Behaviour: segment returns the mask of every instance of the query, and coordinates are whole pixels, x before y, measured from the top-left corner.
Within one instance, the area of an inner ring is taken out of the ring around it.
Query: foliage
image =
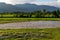
[[[0,40],[60,40],[60,28],[50,28],[40,29],[36,28],[38,29],[32,29],[34,28],[30,29],[0,29]]]
[[[60,21],[60,18],[0,18],[0,24],[8,23],[19,22],[23,22],[34,21]]]
[[[54,11],[46,11],[45,9],[43,10],[31,12],[12,12],[0,13],[0,18],[60,18],[60,10],[59,9]]]

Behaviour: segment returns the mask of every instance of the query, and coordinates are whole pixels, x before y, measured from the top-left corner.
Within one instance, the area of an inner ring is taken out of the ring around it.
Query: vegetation
[[[31,12],[6,12],[0,13],[0,23],[8,23],[15,22],[19,22],[32,21],[60,21],[60,10],[56,10],[51,12],[50,11],[46,11],[45,9],[43,10]]]
[[[32,21],[60,21],[60,18],[0,18],[0,24],[7,23],[19,22],[23,22]]]
[[[0,29],[0,40],[60,40],[60,28],[50,28],[40,29],[36,28],[38,29]]]
[[[60,18],[60,10],[50,11],[46,11],[45,9],[43,10],[31,12],[10,12],[0,13],[0,18]]]

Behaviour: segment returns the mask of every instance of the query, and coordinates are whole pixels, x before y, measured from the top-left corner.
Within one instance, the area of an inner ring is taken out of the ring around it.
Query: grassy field
[[[46,28],[44,29],[0,29],[0,40],[60,40],[60,28]]]
[[[60,21],[60,18],[0,18],[0,23],[6,23],[17,22],[21,22],[32,21]]]

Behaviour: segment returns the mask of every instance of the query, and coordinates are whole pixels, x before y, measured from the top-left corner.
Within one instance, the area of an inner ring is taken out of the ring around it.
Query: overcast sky
[[[0,2],[3,2],[11,4],[21,4],[28,3],[40,5],[51,5],[56,6],[60,6],[59,2],[60,4],[60,0],[0,0]]]

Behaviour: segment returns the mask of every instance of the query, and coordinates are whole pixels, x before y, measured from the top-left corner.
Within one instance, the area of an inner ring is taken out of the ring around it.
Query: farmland
[[[33,29],[0,29],[0,40],[60,40],[60,28],[47,28],[39,29],[35,29],[31,28]]]
[[[59,29],[60,25],[60,10],[56,10],[52,12],[49,12],[45,10],[39,10],[41,11],[29,12],[14,12],[10,13],[8,12],[4,13],[0,13],[0,40],[60,40],[60,27]],[[44,27],[45,27],[45,28],[44,29]],[[9,28],[10,28],[10,29],[9,30]],[[31,29],[30,30],[30,28],[31,28]]]
[[[0,24],[7,23],[19,22],[23,22],[32,21],[60,21],[60,18],[0,18]]]

